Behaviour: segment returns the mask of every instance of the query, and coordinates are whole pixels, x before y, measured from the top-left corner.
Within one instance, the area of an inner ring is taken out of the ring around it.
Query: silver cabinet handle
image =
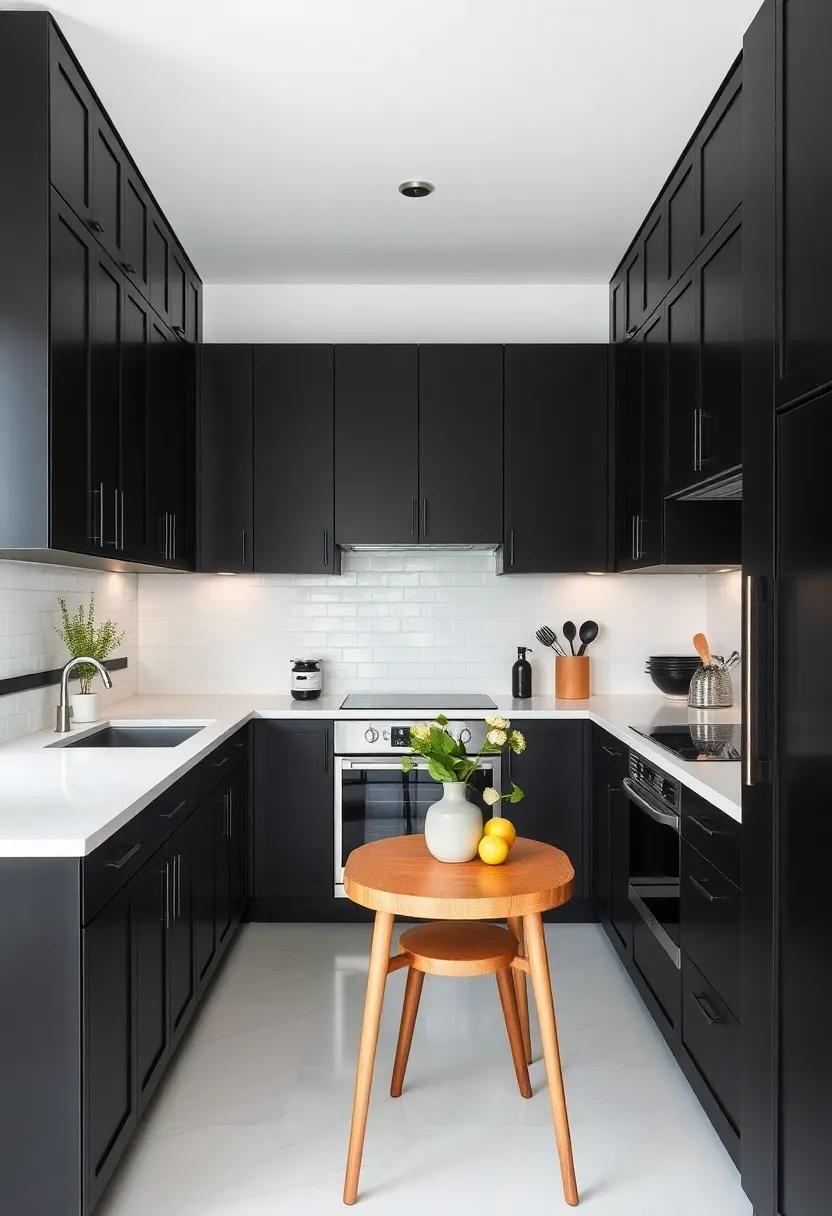
[[[679,833],[679,818],[674,814],[666,811],[654,804],[638,791],[629,778],[624,778],[622,782],[622,788],[629,799],[657,823],[672,828],[675,832]]]
[[[422,537],[423,539],[428,536],[429,530],[429,500],[425,495],[422,499]]]
[[[176,514],[172,513],[172,525],[171,529],[172,539],[172,551],[171,556],[172,560],[176,560]]]
[[[100,483],[99,488],[99,528],[98,543],[102,548],[104,545],[104,483]]]
[[[159,817],[166,820],[169,820],[175,817],[187,804],[187,799],[182,799],[171,811],[160,813]]]
[[[411,522],[410,529],[411,535],[415,536],[416,534],[418,523],[418,502],[416,498],[412,498],[411,501]]]
[[[692,886],[707,902],[712,903],[724,901],[725,896],[715,895],[710,891],[703,881],[697,879],[694,875],[690,875],[689,879]]]
[[[225,756],[217,761],[213,762],[213,767],[217,768],[221,768],[231,760],[231,756]]]
[[[123,488],[120,492],[120,549],[123,551],[125,547],[125,496]]]
[[[242,567],[246,566],[247,553],[246,530],[244,527],[241,531],[241,557]]]
[[[511,528],[509,534],[509,564],[511,568],[515,565],[515,532],[513,528]]]
[[[329,567],[329,530],[324,528],[323,535],[323,565],[325,569]]]
[[[169,867],[167,863],[159,872],[163,880],[164,885],[163,906],[163,912],[162,919],[166,930],[170,925],[170,894]]]
[[[636,539],[637,521],[637,516],[634,514],[631,518],[631,557],[633,561],[637,560],[637,543]]]
[[[644,521],[640,513],[636,517],[636,559],[639,560],[644,557],[643,537],[644,527]]]
[[[139,841],[129,848],[127,852],[118,859],[105,862],[105,867],[119,870],[123,868],[131,858],[135,856],[142,847],[141,843]]]
[[[181,917],[181,881],[182,861],[181,854],[177,854],[176,859],[177,863],[176,867],[177,881],[177,917]]]
[[[699,994],[692,992],[691,994],[704,1018],[709,1025],[714,1025],[722,1020],[711,1004],[707,997],[703,994]]]

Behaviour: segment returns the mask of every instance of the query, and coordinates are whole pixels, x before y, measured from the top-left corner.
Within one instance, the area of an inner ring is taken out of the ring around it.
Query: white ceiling
[[[733,59],[760,0],[234,0],[66,0],[53,12],[206,282],[605,282]],[[422,176],[436,183],[436,193],[424,200],[405,200],[395,190],[400,180]]]

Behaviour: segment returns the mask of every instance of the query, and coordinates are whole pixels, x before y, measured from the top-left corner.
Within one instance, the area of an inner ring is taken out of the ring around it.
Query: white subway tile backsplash
[[[510,691],[510,673],[518,645],[532,646],[535,692],[553,692],[553,655],[537,644],[534,630],[546,622],[560,633],[563,620],[596,619],[602,632],[593,649],[593,688],[599,692],[653,692],[644,670],[645,655],[663,651],[692,652],[691,634],[708,626],[708,611],[716,612],[720,633],[739,632],[738,598],[725,580],[735,576],[654,575],[586,576],[496,576],[493,552],[344,552],[341,576],[271,576],[139,575],[140,688],[148,693],[216,691],[218,670],[225,672],[225,692],[283,692],[289,685],[289,659],[306,654],[321,658],[328,690]]]

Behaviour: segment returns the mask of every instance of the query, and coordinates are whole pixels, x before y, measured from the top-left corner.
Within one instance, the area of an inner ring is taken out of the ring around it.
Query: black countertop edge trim
[[[27,674],[0,679],[0,697],[20,693],[34,689],[59,684],[62,673],[62,667],[51,670]],[[128,664],[127,656],[105,661],[104,666],[110,671],[115,671],[127,668]]]

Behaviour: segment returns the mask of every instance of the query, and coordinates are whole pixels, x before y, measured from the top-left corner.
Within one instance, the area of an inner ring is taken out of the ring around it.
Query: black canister
[[[527,699],[532,697],[532,668],[525,656],[529,648],[520,646],[518,650],[518,657],[512,668],[512,698],[517,699]]]
[[[293,698],[300,700],[309,700],[318,698],[321,694],[322,688],[322,676],[319,659],[291,659],[292,666],[291,677],[291,694]]]

